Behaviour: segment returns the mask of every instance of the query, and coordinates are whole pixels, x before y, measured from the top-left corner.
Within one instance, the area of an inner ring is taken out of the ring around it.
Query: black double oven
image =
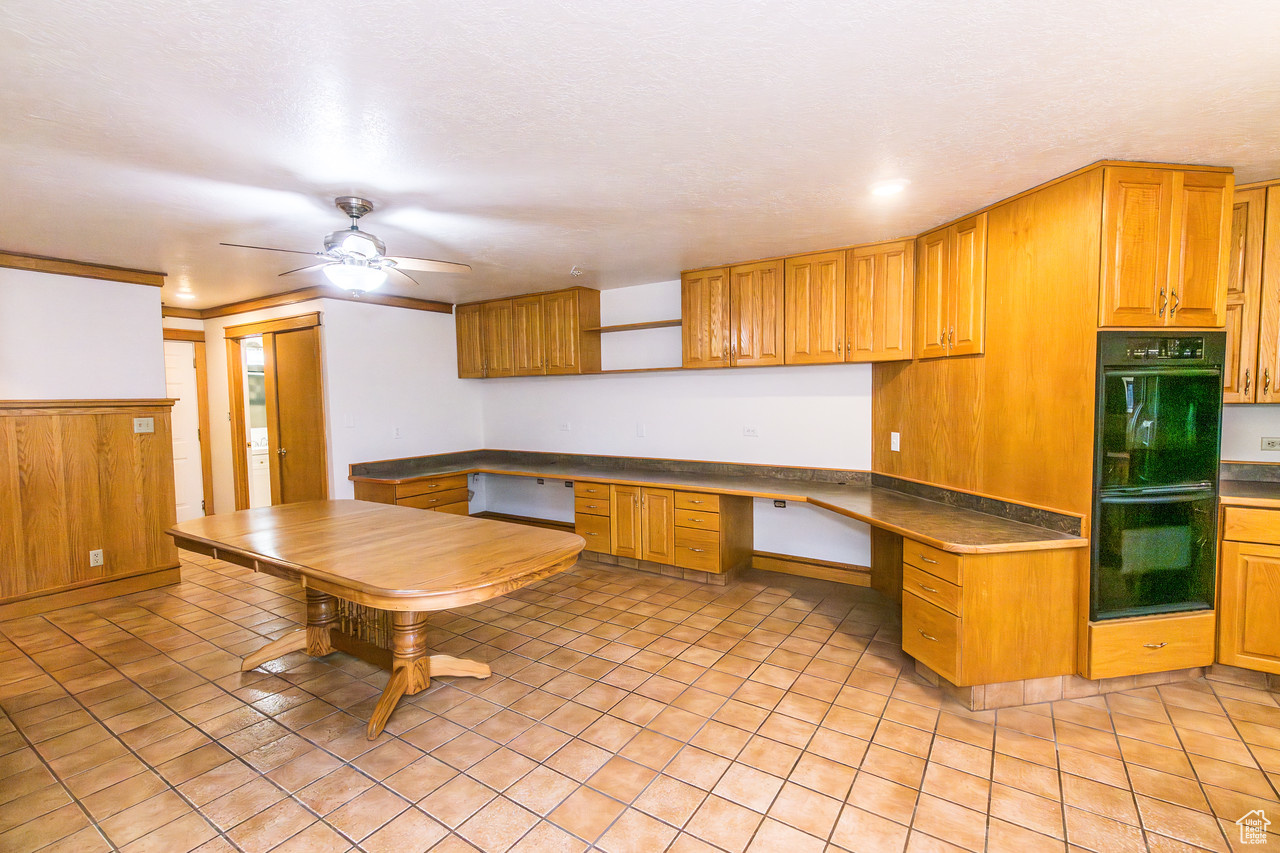
[[[1098,347],[1090,619],[1098,620],[1213,608],[1215,586],[1217,498],[1225,343],[1225,332],[1106,332],[1099,333]]]

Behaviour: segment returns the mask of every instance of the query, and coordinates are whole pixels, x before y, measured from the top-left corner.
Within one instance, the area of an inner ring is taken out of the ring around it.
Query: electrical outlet
[[[758,427],[753,426],[743,426],[743,433],[744,437],[750,437],[754,438],[759,437]]]
[[[135,434],[145,434],[154,433],[154,417],[138,417],[133,419],[133,430]]]
[[[896,452],[900,451],[900,433],[896,432],[891,432],[890,437],[890,450]]]
[[[1265,451],[1280,451],[1280,437],[1263,437],[1261,440],[1261,449]]]
[[[559,425],[559,431],[571,431],[571,422],[561,422]]]
[[[103,550],[101,549],[97,549],[89,551],[89,567],[102,567],[104,562]]]
[[[393,427],[393,439],[403,439],[403,431],[401,427],[397,425]]]

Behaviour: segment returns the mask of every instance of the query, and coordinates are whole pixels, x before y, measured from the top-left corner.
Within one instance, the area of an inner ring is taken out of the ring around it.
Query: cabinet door
[[[1226,248],[1230,237],[1233,180],[1231,175],[1217,172],[1179,172],[1174,174],[1174,197],[1171,245],[1173,252],[1169,280],[1169,324],[1184,327],[1217,327],[1223,325],[1224,285],[1228,261]]]
[[[1222,543],[1220,582],[1218,654],[1218,661],[1225,664],[1280,674],[1280,547],[1227,541]]]
[[[912,355],[912,309],[914,294],[914,246],[912,241],[901,241],[896,243],[856,248],[849,251],[846,274],[846,329],[845,334],[846,360],[853,362],[900,360],[910,359]]]
[[[545,373],[544,348],[543,296],[538,295],[515,298],[512,301],[512,333],[513,373],[517,376],[540,375]]]
[[[1107,167],[1104,171],[1104,188],[1101,285],[1099,305],[1099,325],[1104,326],[1165,326],[1169,305],[1168,282],[1174,173],[1168,170],[1133,167]]]
[[[458,376],[462,378],[482,378],[484,374],[484,344],[480,304],[457,305],[455,311]]]
[[[1280,320],[1280,187],[1269,187],[1267,191],[1267,212],[1264,229],[1260,324],[1258,356],[1258,372],[1257,403],[1280,403]]]
[[[545,355],[545,372],[552,375],[582,373],[580,346],[581,332],[579,320],[579,293],[571,290],[544,294],[542,298],[544,327],[543,336]]]
[[[612,553],[617,556],[639,559],[641,554],[641,488],[632,486],[612,485],[611,490],[611,508],[610,525],[612,544]]]
[[[842,362],[844,358],[845,292],[844,251],[836,251],[786,258],[784,265],[784,310],[785,364],[808,364]]]
[[[1235,192],[1231,214],[1231,229],[1228,247],[1228,268],[1225,309],[1226,343],[1226,364],[1224,368],[1224,403],[1254,403],[1257,386],[1260,303],[1264,216],[1266,204],[1266,188]]]
[[[988,216],[985,213],[948,227],[949,252],[951,261],[948,278],[947,329],[949,355],[981,354],[984,349],[986,224]]]
[[[640,559],[664,564],[673,565],[675,558],[674,491],[669,489],[641,488],[641,544]]]
[[[730,365],[729,336],[730,321],[728,271],[724,268],[682,273],[682,315],[683,367],[688,368],[722,367]]]
[[[506,299],[481,303],[481,319],[483,331],[485,360],[485,375],[489,377],[512,376],[514,372],[512,338],[513,327],[512,318],[512,299]]]
[[[918,358],[932,358],[947,355],[947,300],[949,259],[947,229],[941,229],[921,236],[917,240],[916,294],[915,311],[915,350]]]
[[[737,366],[780,365],[784,363],[784,307],[783,260],[777,260],[737,266],[730,268],[730,346],[732,363]]]

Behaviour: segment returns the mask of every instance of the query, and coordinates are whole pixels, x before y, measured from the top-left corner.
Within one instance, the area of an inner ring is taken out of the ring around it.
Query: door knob
[[[282,457],[286,454],[286,449],[282,447],[277,450],[278,455]]]

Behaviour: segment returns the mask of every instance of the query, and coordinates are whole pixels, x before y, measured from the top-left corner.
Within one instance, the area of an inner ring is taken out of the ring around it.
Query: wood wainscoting
[[[178,551],[164,531],[175,522],[175,509],[170,412],[173,400],[136,399],[128,400],[0,401],[0,619],[14,618],[178,581]],[[152,432],[135,432],[135,418],[151,418]],[[103,565],[90,567],[90,550],[103,550]]]

